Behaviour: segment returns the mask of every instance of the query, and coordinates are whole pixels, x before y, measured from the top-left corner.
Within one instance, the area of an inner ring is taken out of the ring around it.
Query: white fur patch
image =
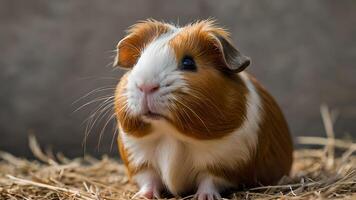
[[[199,185],[198,177],[202,174],[206,173],[206,166],[224,163],[224,165],[234,166],[235,162],[248,162],[252,152],[256,148],[258,137],[259,124],[261,120],[262,107],[261,100],[253,84],[246,73],[241,72],[240,76],[248,88],[247,105],[247,116],[241,127],[224,138],[213,140],[199,140],[188,137],[180,133],[170,124],[164,120],[154,120],[150,121],[153,127],[153,132],[146,136],[141,138],[137,138],[129,136],[120,129],[120,136],[125,147],[129,153],[129,161],[133,166],[148,163],[160,176],[162,181],[173,194],[177,194],[181,192]],[[224,187],[229,186],[229,182],[219,181],[220,187]]]
[[[168,44],[169,40],[175,36],[180,30],[172,26],[170,31],[161,35],[149,44],[146,47],[142,52],[136,64],[131,71],[128,77],[127,89],[125,94],[127,98],[128,108],[128,112],[134,115],[142,114],[145,106],[143,104],[144,94],[139,90],[138,86],[144,84],[159,84],[160,88],[157,92],[146,97],[146,98],[150,98],[151,111],[155,113],[167,113],[167,109],[168,101],[172,92],[184,86],[185,84],[182,78],[181,72],[177,70],[177,63],[174,51]]]
[[[197,200],[208,200],[221,199],[221,197],[219,193],[219,189],[216,186],[216,181],[214,181],[214,177],[207,175],[200,181],[197,191],[196,195]]]

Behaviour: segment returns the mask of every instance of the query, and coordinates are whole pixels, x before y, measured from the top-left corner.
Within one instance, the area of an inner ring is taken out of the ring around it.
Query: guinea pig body
[[[208,199],[219,198],[222,190],[243,186],[250,187],[262,184],[267,185],[276,183],[283,175],[288,175],[292,162],[292,144],[287,124],[276,102],[254,78],[243,70],[248,66],[250,61],[231,45],[227,32],[217,27],[210,21],[199,22],[180,28],[155,21],[145,21],[132,27],[128,36],[118,43],[118,54],[114,64],[130,69],[121,79],[117,87],[115,97],[115,109],[119,130],[118,142],[121,156],[126,166],[130,179],[136,182],[141,189],[135,196],[150,198],[158,197],[165,188],[175,196],[195,192],[198,199]]]

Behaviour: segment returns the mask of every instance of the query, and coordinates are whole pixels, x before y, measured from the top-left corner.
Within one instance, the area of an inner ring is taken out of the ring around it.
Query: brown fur
[[[190,56],[194,58],[198,67],[203,68],[215,68],[226,72],[227,70],[226,64],[224,59],[222,50],[220,49],[221,45],[217,39],[216,35],[223,37],[230,42],[229,33],[220,28],[216,28],[213,21],[202,21],[190,25],[185,27],[181,32],[170,41],[170,46],[174,49],[176,56],[177,61],[179,61],[185,56]]]
[[[263,121],[262,121],[258,135],[258,140],[259,142],[256,150],[255,165],[256,176],[258,181],[265,184],[274,184],[284,175],[289,175],[293,157],[293,144],[286,121],[279,107],[271,95],[253,78],[251,78],[253,81],[255,86],[258,90],[261,99],[262,99],[264,111],[262,117]]]
[[[117,46],[118,53],[116,58],[114,62],[114,66],[119,66],[125,68],[132,68],[135,64],[145,46],[157,37],[162,34],[166,33],[169,29],[168,25],[154,20],[147,20],[138,23],[132,26],[128,31],[128,36],[119,42]]]
[[[289,174],[292,162],[293,154],[292,156],[293,146],[288,127],[281,111],[274,99],[250,74],[249,76],[259,93],[262,103],[263,112],[262,115],[262,121],[260,124],[260,129],[258,133],[258,141],[256,150],[251,152],[252,156],[251,161],[247,163],[236,163],[236,167],[229,168],[222,163],[218,166],[209,166],[209,171],[217,176],[222,177],[233,182],[237,185],[241,185],[241,183],[245,186],[250,187],[262,185],[269,185],[276,184],[281,177]]]
[[[246,95],[247,89],[241,79],[237,77],[225,78],[214,69],[199,69],[199,73],[193,73],[184,75],[184,79],[189,83],[188,87],[189,91],[187,92],[179,91],[175,92],[176,100],[172,102],[172,107],[171,112],[173,117],[172,122],[175,127],[184,135],[198,139],[218,139],[235,130],[243,123],[246,112]]]

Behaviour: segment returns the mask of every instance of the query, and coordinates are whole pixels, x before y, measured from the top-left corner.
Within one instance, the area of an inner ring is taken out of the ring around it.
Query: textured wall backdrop
[[[84,138],[85,126],[83,122],[95,106],[90,106],[76,113],[71,113],[81,105],[103,95],[110,95],[112,90],[106,90],[72,105],[73,102],[95,88],[114,86],[123,71],[111,69],[112,51],[116,44],[123,36],[126,28],[141,19],[152,18],[183,24],[199,19],[214,18],[231,31],[235,43],[244,53],[252,58],[253,63],[248,70],[256,76],[276,98],[284,112],[294,135],[322,135],[324,131],[319,113],[319,105],[324,102],[339,110],[339,116],[336,128],[340,137],[348,134],[356,137],[356,89],[356,1],[350,0],[298,0],[274,0],[270,1],[250,0],[217,1],[213,0],[181,1],[105,0],[101,1],[93,0],[62,1],[48,0],[27,1],[15,0],[0,0],[0,149],[9,151],[17,155],[30,155],[27,145],[27,136],[30,131],[36,134],[42,144],[49,146],[70,156],[82,155],[83,149],[81,144]],[[104,134],[99,152],[96,147],[100,131],[104,125],[105,119],[95,127],[88,138],[87,152],[96,154],[109,153],[114,124],[110,123]],[[114,145],[112,152],[117,151]]]

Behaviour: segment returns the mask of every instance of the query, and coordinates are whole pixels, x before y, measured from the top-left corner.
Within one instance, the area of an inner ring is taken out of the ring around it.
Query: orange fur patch
[[[202,68],[216,68],[224,71],[226,70],[226,66],[221,50],[219,49],[220,45],[213,34],[218,34],[223,37],[230,42],[229,33],[220,28],[215,27],[212,21],[202,21],[190,25],[185,27],[169,42],[171,47],[174,49],[176,56],[177,61],[179,61],[185,56],[192,56],[198,66]]]
[[[258,140],[259,142],[256,151],[255,165],[256,167],[256,176],[258,180],[266,185],[269,184],[275,184],[283,176],[289,174],[293,160],[293,144],[287,123],[278,105],[270,94],[252,77],[255,86],[258,90],[260,96],[263,103],[264,112],[262,116],[262,121],[260,126],[260,130],[258,134]]]
[[[260,124],[260,129],[258,133],[258,141],[256,150],[251,150],[252,157],[250,162],[246,163],[236,162],[236,165],[232,167],[226,166],[222,163],[214,166],[208,166],[209,171],[219,177],[222,177],[238,185],[244,184],[244,186],[251,187],[263,185],[269,185],[276,184],[284,175],[288,175],[290,171],[293,159],[293,145],[287,124],[281,111],[274,99],[250,74],[249,76],[257,90],[262,102],[263,111],[262,116],[262,121]]]
[[[128,31],[129,34],[122,40],[118,43],[117,47],[118,53],[116,58],[114,62],[114,66],[119,66],[125,68],[132,68],[135,64],[145,46],[160,35],[166,33],[169,29],[169,25],[153,20],[143,21],[138,23],[131,27]]]

